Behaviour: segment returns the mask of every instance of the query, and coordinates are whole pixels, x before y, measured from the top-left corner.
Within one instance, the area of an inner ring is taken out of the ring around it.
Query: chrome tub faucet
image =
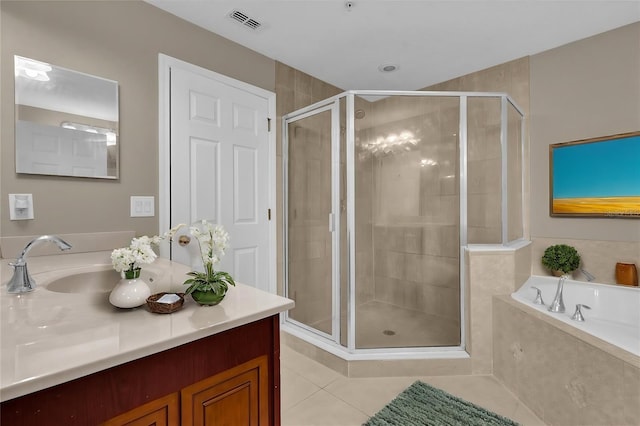
[[[549,305],[548,311],[556,313],[565,313],[565,306],[563,300],[563,287],[564,283],[567,278],[567,275],[562,275],[559,280],[556,293],[553,302]]]
[[[72,246],[57,236],[44,235],[34,239],[28,243],[14,263],[8,264],[14,268],[14,273],[7,285],[7,291],[10,293],[25,293],[34,290],[36,283],[30,275],[27,268],[26,255],[35,244],[41,241],[50,241],[55,243],[63,251],[71,249]]]

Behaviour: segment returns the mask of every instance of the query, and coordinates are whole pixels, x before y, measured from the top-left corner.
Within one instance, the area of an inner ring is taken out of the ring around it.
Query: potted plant
[[[229,285],[235,286],[235,282],[229,273],[222,271],[216,271],[213,266],[218,263],[226,248],[229,238],[223,227],[219,225],[214,226],[205,220],[200,222],[202,229],[197,226],[191,226],[190,231],[191,235],[197,239],[200,249],[204,272],[192,271],[186,274],[192,278],[186,280],[183,284],[189,286],[184,294],[190,294],[195,301],[202,305],[215,305],[221,302],[225,296],[228,289]]]
[[[570,273],[578,268],[581,260],[580,256],[574,247],[563,244],[549,246],[545,251],[541,260],[544,267],[552,271],[555,276],[561,276]]]

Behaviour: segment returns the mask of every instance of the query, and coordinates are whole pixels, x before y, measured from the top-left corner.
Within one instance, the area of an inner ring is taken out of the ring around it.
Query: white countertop
[[[74,379],[258,320],[292,308],[294,301],[238,283],[230,288],[225,298],[219,305],[210,307],[200,306],[187,296],[183,308],[171,314],[153,314],[145,306],[125,310],[113,307],[108,301],[109,292],[60,293],[47,290],[48,283],[72,273],[111,269],[110,251],[35,257],[28,259],[29,270],[38,285],[35,291],[21,295],[7,294],[5,285],[14,270],[7,264],[13,260],[0,260],[0,334],[0,401],[4,401]],[[144,266],[143,270],[156,275],[156,279],[150,285],[152,294],[164,291],[184,291],[183,282],[189,267],[158,258],[153,264]]]

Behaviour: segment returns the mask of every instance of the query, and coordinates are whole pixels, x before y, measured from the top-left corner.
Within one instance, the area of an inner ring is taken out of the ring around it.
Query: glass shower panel
[[[523,168],[522,157],[522,118],[518,111],[509,102],[508,106],[507,119],[508,132],[507,143],[507,192],[508,214],[508,223],[507,238],[509,242],[524,237],[523,220],[523,208],[522,204],[523,200],[522,185]]]
[[[459,167],[458,163],[459,99],[455,97],[400,96],[368,97],[355,100],[355,202],[356,348],[380,348],[453,346],[460,345],[459,226]]]
[[[468,97],[467,142],[467,204],[468,244],[502,244],[502,216],[501,203],[502,199],[501,188],[502,183],[501,172],[502,168],[501,157],[501,99],[497,97]]]
[[[332,335],[332,237],[328,222],[332,207],[331,166],[331,110],[326,110],[289,123],[287,128],[288,136],[287,249],[287,296],[295,301],[296,305],[288,314],[289,318],[293,319],[311,328]]]

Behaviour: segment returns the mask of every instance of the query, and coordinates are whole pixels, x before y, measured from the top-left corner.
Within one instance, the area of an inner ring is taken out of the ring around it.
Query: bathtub
[[[548,311],[548,307],[554,299],[559,278],[543,276],[531,276],[520,289],[511,295],[513,299],[528,306],[618,347],[640,357],[640,288],[623,286],[584,282],[567,279],[564,285],[563,298],[566,309],[566,313],[553,313]],[[573,321],[571,317],[575,311],[576,304],[583,304],[589,306],[591,310],[583,308],[582,313],[585,318],[584,322]],[[538,287],[541,291],[545,306],[534,304],[537,291],[531,287]]]

